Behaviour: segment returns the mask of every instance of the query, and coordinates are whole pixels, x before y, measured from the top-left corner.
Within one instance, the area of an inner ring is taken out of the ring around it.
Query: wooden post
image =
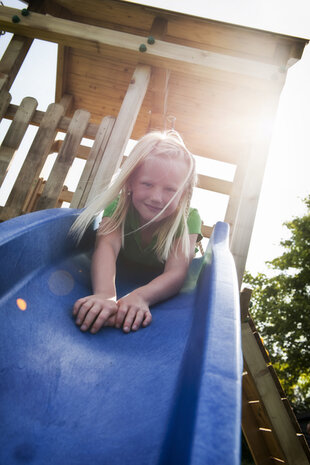
[[[134,73],[121,107],[103,157],[95,178],[87,200],[88,202],[96,196],[110,181],[114,173],[120,165],[126,145],[129,139],[141,106],[149,83],[151,70],[150,66],[144,65],[138,65]]]
[[[57,205],[58,198],[62,190],[65,179],[74,159],[90,118],[90,113],[85,110],[77,110],[74,114],[64,141],[62,145],[47,181],[45,185],[42,193],[36,206],[36,210],[40,210],[49,208],[53,208]]]
[[[18,149],[26,131],[36,109],[38,103],[35,98],[29,97],[24,98],[15,115],[13,120],[0,148],[0,187],[6,175],[6,173],[9,165],[15,153]]]
[[[103,118],[98,130],[94,143],[92,147],[79,182],[73,197],[70,207],[73,208],[80,208],[84,207],[100,163],[102,159],[103,155],[116,119],[107,116]]]
[[[32,44],[33,40],[29,38],[16,35],[14,35],[9,44],[0,62],[0,73],[3,73],[7,78],[5,85],[6,90],[9,90],[12,85],[28,51]]]
[[[245,157],[241,157],[241,161],[237,165],[233,181],[228,204],[224,220],[226,222],[230,225],[230,244],[232,238],[236,219],[238,210],[240,206],[241,196],[243,188],[243,185],[245,174],[248,168],[249,161],[249,157],[243,156]]]
[[[267,159],[272,135],[272,124],[278,101],[279,95],[266,95],[266,101],[262,100],[262,104],[258,126],[257,136],[251,149],[242,186],[241,195],[232,235],[231,240],[231,251],[235,260],[237,270],[239,285],[241,286],[243,276],[255,218],[260,193]]]
[[[54,140],[56,135],[59,122],[67,109],[63,104],[50,104],[42,119],[40,126],[23,165],[20,171],[12,190],[5,205],[1,211],[1,220],[5,220],[20,215],[23,211],[23,206],[29,192],[36,186],[39,176]]]

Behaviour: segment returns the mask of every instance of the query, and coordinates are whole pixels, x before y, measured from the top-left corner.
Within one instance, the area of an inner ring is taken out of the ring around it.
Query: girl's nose
[[[153,187],[150,198],[151,201],[155,203],[161,203],[162,201],[162,192],[160,188]]]

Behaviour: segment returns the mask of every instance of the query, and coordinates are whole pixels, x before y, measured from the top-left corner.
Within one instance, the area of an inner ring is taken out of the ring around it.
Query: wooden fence
[[[69,203],[71,207],[82,208],[86,204],[94,178],[96,174],[114,125],[115,117],[105,116],[100,125],[90,123],[90,112],[81,109],[76,110],[72,118],[64,116],[71,103],[70,97],[65,96],[60,103],[51,103],[45,112],[36,110],[38,101],[31,97],[25,97],[19,106],[10,104],[10,95],[7,91],[1,96],[0,119],[4,117],[12,121],[0,148],[0,187],[8,172],[15,153],[19,148],[27,129],[30,124],[38,126],[38,130],[32,143],[4,207],[0,207],[0,222],[32,211],[50,208],[61,207],[63,202]],[[198,174],[198,187],[228,195],[232,192],[232,182]],[[75,158],[86,159],[85,166],[77,185],[75,192],[71,192],[64,184],[66,178]],[[39,177],[48,155],[56,152],[57,156],[50,174],[46,180]],[[209,237],[212,231],[212,226],[203,225],[203,235]],[[91,148],[81,144],[83,137],[94,140]],[[59,130],[66,133],[63,141],[55,140]]]

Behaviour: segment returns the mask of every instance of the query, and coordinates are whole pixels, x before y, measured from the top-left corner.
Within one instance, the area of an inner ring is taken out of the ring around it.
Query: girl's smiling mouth
[[[155,213],[159,213],[162,209],[162,207],[159,207],[148,204],[145,204],[146,207],[150,210]]]

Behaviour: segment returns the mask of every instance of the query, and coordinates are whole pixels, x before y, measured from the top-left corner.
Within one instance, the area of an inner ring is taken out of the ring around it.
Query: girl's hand
[[[111,317],[116,314],[118,307],[115,300],[104,298],[106,297],[99,294],[95,294],[93,295],[87,296],[76,301],[73,308],[73,314],[76,318],[76,324],[79,325],[82,331],[87,331],[91,327],[90,333],[94,334],[97,333],[100,328],[105,325]]]
[[[115,326],[120,329],[123,325],[123,331],[127,333],[132,330],[134,331],[138,330],[141,326],[145,327],[149,325],[152,320],[152,316],[147,303],[137,292],[134,291],[129,294],[118,300],[118,310],[116,315]]]

